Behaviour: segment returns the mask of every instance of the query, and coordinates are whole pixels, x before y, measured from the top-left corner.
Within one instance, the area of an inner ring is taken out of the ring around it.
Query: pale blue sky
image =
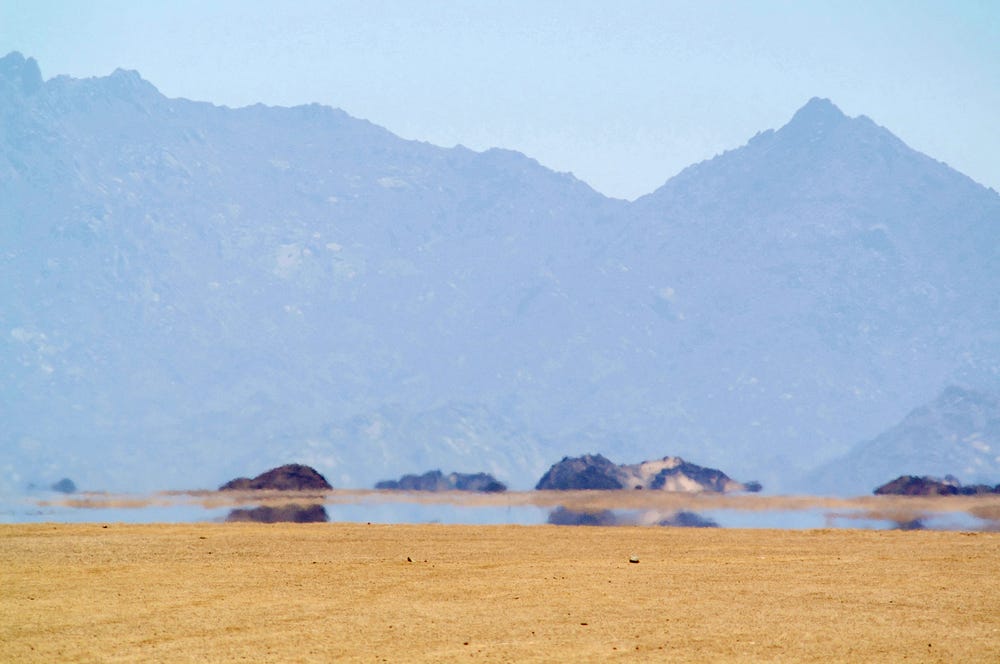
[[[105,76],[118,67],[137,70],[165,94],[229,105],[323,103],[379,124],[404,137],[481,149],[496,146],[519,150],[558,171],[570,171],[607,195],[630,198],[648,193],[684,167],[745,143],[757,131],[780,126],[812,96],[829,97],[849,115],[866,114],[915,148],[949,164],[986,185],[1000,190],[1000,1],[681,2],[494,1],[323,2],[82,0],[0,0],[0,55],[14,49],[37,59],[44,75]]]

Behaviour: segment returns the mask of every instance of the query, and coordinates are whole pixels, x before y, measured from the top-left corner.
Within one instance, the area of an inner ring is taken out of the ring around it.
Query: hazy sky
[[[745,143],[757,131],[780,126],[812,96],[829,97],[849,115],[866,114],[915,148],[949,164],[986,185],[1000,190],[1000,0],[783,2],[565,1],[278,1],[0,0],[0,55],[15,49],[38,60],[44,76],[105,76],[118,67],[137,70],[166,95],[237,106],[260,102],[279,106],[321,102],[381,125],[402,136],[449,147],[458,143],[479,150],[495,146],[519,150],[558,171],[570,171],[605,194],[628,198],[648,193],[684,167]]]

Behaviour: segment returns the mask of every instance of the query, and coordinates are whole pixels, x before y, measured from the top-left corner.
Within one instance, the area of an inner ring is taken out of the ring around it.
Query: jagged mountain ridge
[[[902,144],[866,118],[848,119],[826,100],[813,100],[786,126],[683,173],[635,204],[605,198],[569,175],[555,174],[517,152],[447,149],[399,139],[383,129],[324,106],[231,109],[164,97],[133,71],[85,81],[61,77],[43,81],[34,61],[12,55],[0,60],[0,231],[4,246],[0,309],[1,436],[17,449],[18,473],[72,475],[84,486],[131,489],[216,485],[221,478],[293,460],[316,466],[340,486],[366,486],[377,479],[436,466],[488,471],[515,488],[527,488],[555,458],[589,449],[637,459],[675,454],[777,487],[789,470],[807,468],[882,430],[951,379],[993,386],[999,373],[995,265],[1000,204],[996,195]],[[926,227],[945,217],[960,233]]]

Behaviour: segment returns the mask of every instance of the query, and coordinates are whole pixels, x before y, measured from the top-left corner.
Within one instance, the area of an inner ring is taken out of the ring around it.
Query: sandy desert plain
[[[1000,532],[902,531],[847,529],[799,530],[334,523],[300,524],[215,523],[133,524],[81,523],[0,524],[0,662],[272,661],[277,662],[337,662],[493,661],[497,662],[638,661],[893,661],[1000,662]],[[871,501],[861,504],[868,510],[910,508],[971,509],[996,517],[996,502]],[[593,504],[593,491],[576,500]]]

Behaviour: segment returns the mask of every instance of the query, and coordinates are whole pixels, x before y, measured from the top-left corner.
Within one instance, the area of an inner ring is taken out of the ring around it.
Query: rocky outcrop
[[[589,455],[574,458],[566,457],[552,466],[536,485],[536,490],[612,490],[625,488],[621,468],[600,454]]]
[[[685,461],[679,457],[666,457],[662,459],[634,464],[616,465],[601,454],[572,458],[566,457],[549,469],[536,486],[536,490],[590,490],[641,489],[684,492],[717,492],[758,491],[762,488],[757,482],[741,483],[730,478],[720,470],[704,467]]]
[[[226,518],[226,522],[247,522],[270,523],[288,522],[301,523],[329,522],[329,517],[324,506],[318,504],[308,505],[289,504],[280,506],[262,506],[250,509],[233,509]]]
[[[739,486],[724,473],[716,469],[703,467],[675,458],[669,458],[669,464],[658,470],[649,482],[649,488],[655,490],[684,491],[703,491],[722,492],[736,490],[744,490],[745,486]],[[640,464],[640,475],[645,475],[643,467],[651,462]]]
[[[903,475],[877,488],[872,492],[876,495],[933,496],[966,495],[979,495],[1000,493],[1000,484],[993,486],[982,484],[963,486],[958,479],[950,475],[942,479],[924,476]]]
[[[267,471],[253,478],[240,477],[230,481],[220,487],[219,491],[238,490],[267,490],[290,491],[325,491],[333,488],[321,474],[311,467],[299,464],[287,464]]]
[[[475,473],[471,474],[455,473],[444,474],[439,470],[433,470],[420,475],[406,474],[398,480],[388,480],[377,482],[375,489],[386,490],[417,491],[462,491],[494,493],[507,491],[506,485],[495,479],[492,475],[485,473]]]
[[[903,475],[877,488],[872,492],[876,495],[936,496],[945,495],[958,495],[958,488],[954,484],[924,476]]]
[[[70,478],[63,478],[50,486],[50,490],[62,493],[69,494],[75,493],[78,490],[75,484]]]

